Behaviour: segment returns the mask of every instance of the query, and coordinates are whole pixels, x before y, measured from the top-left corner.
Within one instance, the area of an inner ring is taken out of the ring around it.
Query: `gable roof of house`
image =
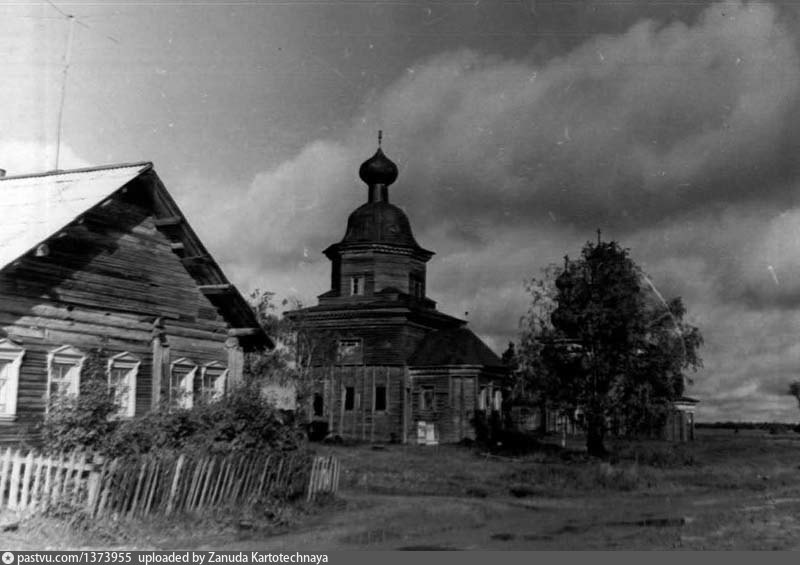
[[[158,177],[151,162],[141,162],[0,178],[0,270],[4,269],[81,218],[85,214],[128,186],[146,186],[152,190],[153,211],[156,227],[170,239],[183,254],[203,260],[183,263],[186,269],[196,282],[198,287],[232,327],[232,334],[240,337],[249,344],[273,347],[273,343],[260,326],[250,306],[240,293],[229,281],[205,248]],[[135,178],[147,181],[141,185],[130,185]]]
[[[411,366],[479,365],[489,367],[503,367],[502,361],[484,342],[469,329],[465,327],[432,331],[422,340],[407,363]]]

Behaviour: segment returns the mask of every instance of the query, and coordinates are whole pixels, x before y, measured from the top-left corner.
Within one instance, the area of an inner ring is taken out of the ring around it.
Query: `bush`
[[[147,452],[152,450],[171,449],[188,449],[211,453],[225,453],[255,449],[264,449],[284,451],[298,449],[304,442],[304,431],[292,412],[282,411],[274,407],[262,395],[256,385],[243,385],[216,401],[199,404],[191,409],[164,408],[150,413],[143,417],[121,423],[107,439],[102,449],[107,455],[114,456]]]
[[[105,368],[106,359],[101,350],[93,350],[88,356],[83,368],[80,396],[63,395],[52,399],[40,432],[47,452],[70,451],[80,449],[96,451],[112,457],[145,453],[155,450],[197,450],[206,453],[225,453],[255,449],[264,449],[284,451],[298,449],[304,443],[304,430],[296,420],[294,413],[276,409],[263,395],[256,384],[244,385],[231,391],[218,401],[200,403],[191,409],[180,409],[166,405],[141,417],[124,421],[114,417],[119,409],[108,386]]]
[[[118,410],[105,377],[105,360],[102,350],[94,350],[89,353],[83,367],[83,376],[78,397],[65,394],[51,398],[49,407],[40,431],[45,451],[52,452],[80,450],[98,450],[117,427],[118,422],[112,417]]]

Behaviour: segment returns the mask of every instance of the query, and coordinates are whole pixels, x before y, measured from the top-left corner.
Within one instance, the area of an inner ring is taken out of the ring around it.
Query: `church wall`
[[[401,323],[391,324],[383,323],[379,320],[361,319],[354,319],[344,327],[338,327],[332,326],[328,329],[320,329],[315,339],[321,340],[324,344],[316,347],[318,351],[327,351],[327,357],[321,357],[316,364],[324,365],[335,362],[336,342],[343,339],[361,339],[363,355],[362,362],[367,365],[403,365],[429,330],[424,328]]]
[[[407,255],[384,253],[372,251],[344,252],[340,261],[341,266],[332,273],[336,280],[332,285],[335,289],[338,282],[341,296],[347,296],[351,293],[350,279],[354,276],[364,276],[366,285],[364,294],[369,295],[386,288],[393,287],[404,293],[410,293],[409,276],[412,272],[424,282],[426,274],[425,262]]]
[[[403,404],[405,373],[404,367],[354,365],[319,367],[314,369],[319,385],[315,393],[323,396],[323,410],[321,415],[312,414],[312,420],[327,423],[330,434],[353,440],[385,442],[402,440]],[[380,388],[385,388],[385,408],[381,410],[376,398]]]

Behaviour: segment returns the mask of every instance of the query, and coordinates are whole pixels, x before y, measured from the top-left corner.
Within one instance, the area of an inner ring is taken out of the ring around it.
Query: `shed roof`
[[[247,335],[251,343],[273,346],[272,342],[260,327],[250,306],[235,287],[231,285],[217,264],[210,256],[155,172],[151,162],[140,162],[8,177],[0,177],[0,270],[4,269],[21,257],[77,220],[84,214],[101,204],[135,179],[141,176],[150,180],[145,184],[155,192],[153,215],[158,219],[169,218],[173,236],[200,255],[208,256],[208,260],[187,270],[207,297],[221,312],[226,321],[236,328],[248,328],[252,330]]]
[[[465,327],[445,329],[430,333],[421,342],[407,363],[412,366],[477,365],[491,367],[503,367],[502,361],[484,342],[469,329]]]

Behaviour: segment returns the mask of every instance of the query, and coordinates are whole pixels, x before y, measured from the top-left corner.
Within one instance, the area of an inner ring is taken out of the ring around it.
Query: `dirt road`
[[[229,535],[195,544],[196,549],[243,550],[335,550],[358,549],[385,550],[443,549],[476,550],[639,549],[800,549],[800,497],[740,496],[732,492],[730,497],[625,497],[601,496],[584,499],[533,499],[374,495],[344,492],[339,507],[327,509],[292,532],[273,534],[253,532],[233,541]],[[192,541],[176,541],[175,548]]]

